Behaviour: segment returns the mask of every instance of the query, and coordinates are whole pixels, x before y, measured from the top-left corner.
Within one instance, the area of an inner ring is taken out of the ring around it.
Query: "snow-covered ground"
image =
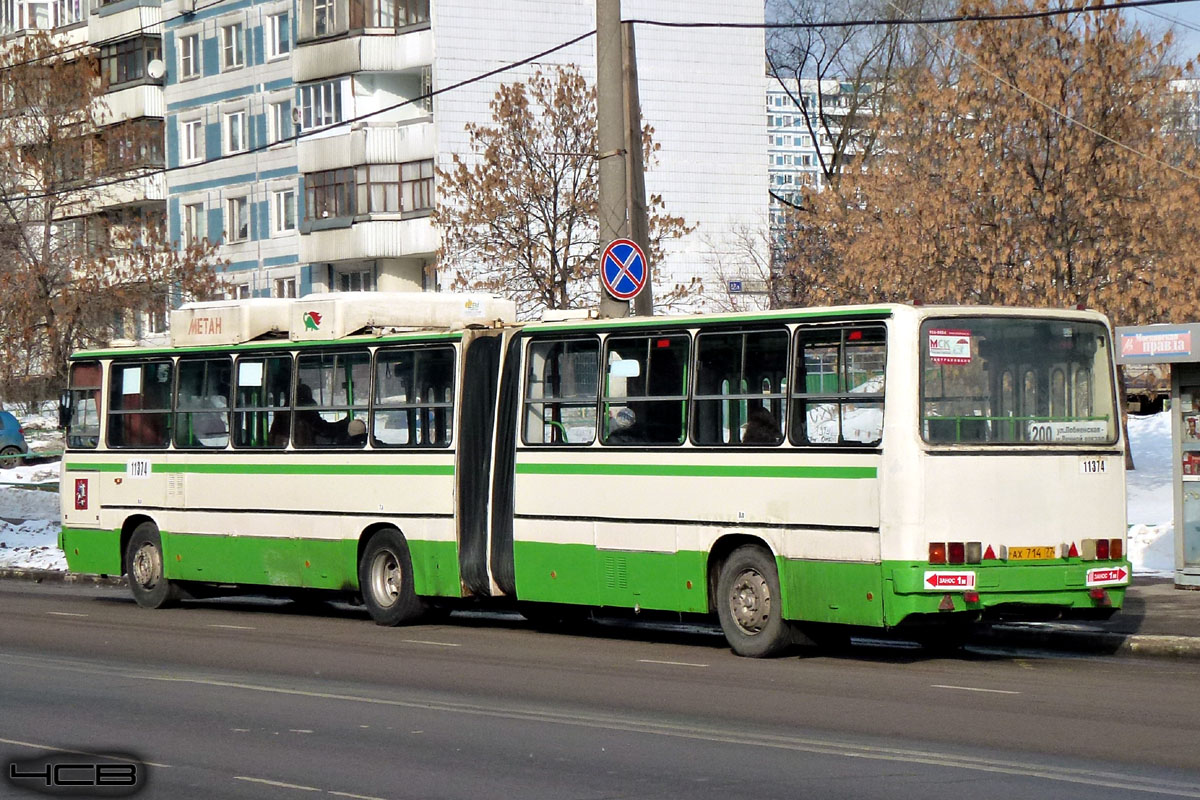
[[[1136,470],[1127,473],[1129,539],[1128,554],[1137,575],[1173,576],[1173,535],[1171,477],[1171,448],[1169,414],[1164,412],[1153,416],[1129,418],[1129,434]],[[59,477],[59,463],[0,469],[0,567],[38,568],[66,570],[65,557],[57,545],[60,523],[57,492],[15,487],[10,484],[56,484]],[[49,450],[61,447],[61,438],[53,432],[54,420],[52,412],[22,419],[32,450]]]

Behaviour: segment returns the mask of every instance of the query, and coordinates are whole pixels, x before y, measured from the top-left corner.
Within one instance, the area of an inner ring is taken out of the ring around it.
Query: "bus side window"
[[[534,340],[527,348],[524,390],[523,442],[528,445],[587,445],[593,443],[596,437],[599,370],[599,347],[596,339],[576,339],[572,340]]]
[[[67,446],[71,448],[92,449],[98,447],[100,432],[100,405],[102,376],[100,362],[91,361],[72,363],[68,384],[70,411],[66,432]]]
[[[841,328],[802,328],[798,334],[795,378],[793,382],[791,436],[795,443],[821,446],[838,445],[876,445],[882,440],[883,430],[886,352],[886,329],[876,324]]]
[[[602,442],[607,445],[642,444],[681,444],[686,433],[687,389],[687,371],[689,359],[690,339],[687,335],[672,334],[630,337],[609,336],[605,349],[605,374],[602,421]]]
[[[238,448],[285,448],[289,442],[292,359],[290,355],[240,357],[236,364],[236,381],[233,414],[233,445]]]
[[[693,411],[693,443],[704,446],[745,444],[750,446],[775,445],[783,442],[782,421],[786,419],[786,398],[785,394],[788,346],[787,330],[702,334],[697,337],[697,375]]]
[[[110,368],[109,424],[108,443],[114,447],[144,447],[159,448],[167,446],[172,392],[172,363],[168,360],[133,363],[114,362]]]
[[[229,357],[219,359],[181,360],[178,365],[178,383],[176,395],[176,408],[174,441],[177,448],[225,448],[229,442],[229,400],[232,366]]]
[[[376,447],[401,447],[405,446],[446,447],[451,444],[454,396],[455,352],[452,346],[439,345],[377,350],[375,358],[375,391],[370,426],[372,445]]]

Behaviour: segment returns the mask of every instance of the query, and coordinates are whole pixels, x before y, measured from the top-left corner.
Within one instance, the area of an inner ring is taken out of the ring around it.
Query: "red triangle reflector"
[[[983,560],[995,560],[996,558],[993,548],[990,544],[986,549],[986,550],[983,556]]]
[[[1072,558],[1079,557],[1079,553],[1075,543],[1072,542],[1069,549],[1068,556]]]

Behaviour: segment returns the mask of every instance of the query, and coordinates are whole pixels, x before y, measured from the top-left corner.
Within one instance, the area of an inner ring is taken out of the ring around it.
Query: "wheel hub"
[[[731,614],[734,621],[743,632],[749,635],[755,635],[762,632],[769,620],[771,608],[771,597],[769,587],[766,580],[757,570],[747,569],[740,573],[732,584],[729,600]]]
[[[402,582],[402,575],[399,565],[399,559],[389,551],[384,551],[377,554],[371,566],[371,587],[376,601],[382,606],[389,606],[395,603],[400,594]]]
[[[161,563],[159,559],[157,549],[151,543],[146,543],[139,548],[134,555],[132,566],[132,577],[139,585],[147,589],[153,588],[161,574]]]

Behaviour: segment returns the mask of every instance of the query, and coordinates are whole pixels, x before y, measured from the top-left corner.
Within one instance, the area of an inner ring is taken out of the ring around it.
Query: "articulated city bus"
[[[72,358],[61,542],[72,571],[127,575],[134,598],[143,606],[162,607],[184,594],[250,587],[335,590],[360,596],[375,621],[389,626],[417,620],[433,608],[512,603],[530,616],[605,608],[713,614],[737,654],[773,655],[804,635],[817,639],[863,629],[906,629],[919,638],[953,637],[976,620],[1105,616],[1120,607],[1131,572],[1125,553],[1123,451],[1110,328],[1102,315],[1084,311],[882,305],[670,317],[516,322],[513,304],[488,297],[440,294],[337,295],[190,304],[174,314],[172,346],[83,351]]]

